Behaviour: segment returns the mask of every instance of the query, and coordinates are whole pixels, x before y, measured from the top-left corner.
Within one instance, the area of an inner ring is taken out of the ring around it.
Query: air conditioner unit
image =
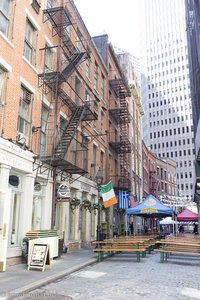
[[[20,144],[24,144],[27,145],[28,143],[28,137],[23,134],[24,133],[19,133],[19,131],[16,137],[16,142]]]

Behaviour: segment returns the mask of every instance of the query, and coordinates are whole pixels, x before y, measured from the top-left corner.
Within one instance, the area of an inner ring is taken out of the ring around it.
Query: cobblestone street
[[[198,257],[192,257],[188,258],[173,255],[166,263],[160,263],[160,259],[159,254],[149,254],[137,264],[136,259],[132,254],[121,254],[84,269],[34,291],[25,297],[16,299],[32,299],[33,293],[42,294],[51,293],[59,299],[73,299],[77,300],[94,299],[102,300],[107,299],[125,299],[129,300],[152,299],[157,300],[178,299],[182,300],[187,299],[191,300],[196,299],[200,299],[200,283],[199,279],[200,269],[200,262]]]

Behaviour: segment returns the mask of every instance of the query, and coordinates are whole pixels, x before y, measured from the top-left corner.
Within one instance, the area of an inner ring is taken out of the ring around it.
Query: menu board
[[[43,269],[41,270],[44,271],[46,262],[49,249],[48,245],[46,244],[34,244],[33,247],[31,258],[28,267],[28,271],[31,268]]]

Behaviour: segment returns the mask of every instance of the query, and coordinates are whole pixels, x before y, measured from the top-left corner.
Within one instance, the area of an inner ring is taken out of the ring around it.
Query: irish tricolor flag
[[[114,192],[112,182],[107,183],[109,184],[103,185],[102,185],[100,190],[102,198],[103,198],[103,204],[105,208],[107,208],[117,203],[117,199]]]

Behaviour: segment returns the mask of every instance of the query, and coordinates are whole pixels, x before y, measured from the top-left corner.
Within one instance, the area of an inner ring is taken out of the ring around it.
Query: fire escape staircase
[[[61,100],[62,104],[66,105],[71,110],[71,116],[67,125],[63,133],[52,153],[40,157],[41,163],[46,166],[47,165],[56,168],[70,175],[75,174],[85,175],[86,171],[68,161],[66,157],[70,144],[76,133],[77,128],[82,121],[90,121],[98,119],[98,115],[90,109],[89,103],[85,103],[81,106],[77,106],[61,87],[62,84],[67,81],[72,74],[84,59],[88,58],[90,54],[89,47],[86,48],[82,47],[84,51],[80,52],[70,39],[67,27],[70,25],[75,29],[70,12],[68,11],[66,7],[56,7],[54,8],[50,8],[43,11],[43,22],[49,21],[51,23],[53,30],[53,36],[58,35],[61,41],[61,53],[63,54],[62,61],[64,57],[66,62],[62,62],[62,66],[56,70],[46,71],[38,75],[39,79],[39,87],[44,87],[43,92],[46,93],[46,87],[54,93],[55,100],[57,101],[58,96]]]
[[[115,79],[109,81],[111,89],[113,89],[116,96],[119,101],[119,108],[110,109],[109,112],[111,116],[114,120],[118,126],[119,137],[119,141],[110,141],[109,143],[111,148],[118,154],[120,166],[120,173],[118,183],[118,187],[115,187],[115,189],[125,189],[130,190],[130,183],[128,177],[127,177],[130,164],[128,157],[128,153],[131,153],[131,144],[128,135],[128,124],[131,120],[131,116],[129,112],[126,97],[130,96],[128,87],[125,84],[123,79]]]
[[[66,155],[72,140],[74,137],[77,129],[81,121],[83,121],[86,117],[88,112],[88,108],[87,105],[83,105],[85,106],[80,106],[75,108],[73,113],[57,145],[52,157],[45,156],[41,158],[42,161],[49,164],[53,167],[59,167],[60,170],[68,172],[70,174],[79,174],[83,175],[87,173],[86,171],[74,165],[68,161],[66,159]]]
[[[150,173],[150,193],[156,196],[157,196],[158,189],[159,183],[159,181],[157,177],[156,172],[155,170],[151,170]]]

